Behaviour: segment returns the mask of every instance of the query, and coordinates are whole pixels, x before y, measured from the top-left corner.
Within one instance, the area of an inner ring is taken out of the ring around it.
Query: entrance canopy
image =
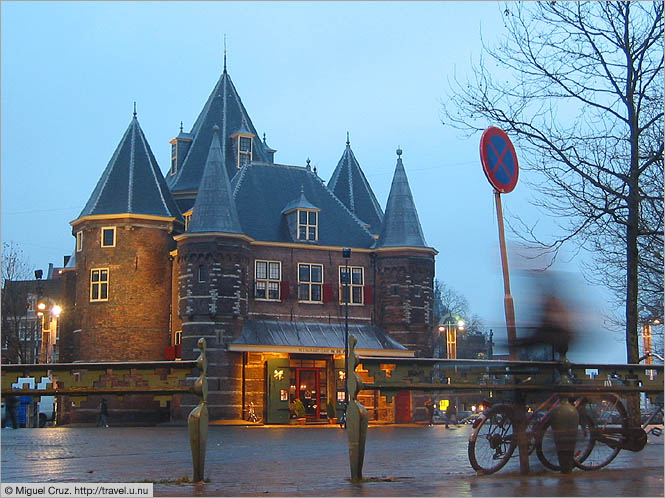
[[[273,352],[309,354],[344,354],[345,334],[345,324],[264,320],[248,320],[244,324],[241,336],[228,346],[228,351]],[[408,350],[403,346],[387,336],[381,329],[373,325],[365,324],[348,324],[349,335],[354,335],[359,339],[356,348],[357,353],[366,356],[391,356],[414,357],[416,352]]]

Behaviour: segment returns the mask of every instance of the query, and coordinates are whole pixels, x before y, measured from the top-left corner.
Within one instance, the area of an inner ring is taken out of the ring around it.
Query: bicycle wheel
[[[620,450],[619,444],[623,441],[625,431],[628,426],[628,419],[626,411],[621,401],[617,396],[609,394],[598,394],[596,395],[586,395],[582,400],[578,408],[580,415],[580,422],[589,435],[589,442],[585,450],[575,462],[576,466],[584,470],[596,470],[608,465],[616,456]]]
[[[536,448],[536,453],[541,463],[547,468],[554,471],[561,471],[561,469],[551,426],[551,421],[548,419],[543,425],[541,430],[537,431],[535,444]],[[580,421],[578,428],[575,447],[573,457],[576,462],[582,461],[588,457],[593,447],[594,443],[591,435],[590,424],[583,422],[583,414],[580,412]]]
[[[512,417],[512,409],[506,405],[496,405],[481,415],[479,423],[473,430],[469,438],[468,454],[471,465],[479,474],[491,474],[501,469],[508,461],[516,447],[516,437],[514,437],[514,427]]]

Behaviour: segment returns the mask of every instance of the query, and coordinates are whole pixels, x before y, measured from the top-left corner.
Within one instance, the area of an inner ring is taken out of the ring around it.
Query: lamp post
[[[348,326],[348,318],[350,291],[349,286],[350,280],[349,267],[348,265],[351,254],[351,248],[342,248],[342,255],[345,260],[345,270],[342,289],[344,291],[345,315],[344,339],[345,361],[344,365],[345,371],[344,417],[346,417],[346,413],[348,405],[348,341],[349,337]]]
[[[36,314],[38,318],[37,323],[38,333],[38,337],[41,338],[42,332],[42,321],[46,308],[46,304],[42,300],[42,284],[41,280],[43,276],[43,272],[40,268],[34,271],[34,275],[37,282],[36,289],[37,294],[36,307]],[[38,348],[37,343],[38,342],[35,337],[35,328],[31,326],[32,330],[31,353],[31,359],[33,363],[39,363],[37,352],[40,348]]]

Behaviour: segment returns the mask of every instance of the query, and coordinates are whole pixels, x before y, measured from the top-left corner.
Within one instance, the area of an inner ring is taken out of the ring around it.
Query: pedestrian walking
[[[97,426],[101,426],[107,428],[109,427],[108,422],[108,408],[106,399],[102,398],[99,409],[99,417],[98,421]]]
[[[451,423],[456,425],[457,422],[456,417],[456,411],[457,413],[456,406],[451,402],[449,402],[449,404],[446,410],[446,423],[445,427],[450,429],[449,424],[452,424]]]
[[[433,426],[434,408],[434,403],[431,397],[428,397],[425,401],[424,405],[427,411],[429,423],[429,426]]]
[[[10,395],[6,397],[6,412],[7,412],[12,425],[12,429],[18,429],[19,427],[16,414],[17,400],[16,396]]]

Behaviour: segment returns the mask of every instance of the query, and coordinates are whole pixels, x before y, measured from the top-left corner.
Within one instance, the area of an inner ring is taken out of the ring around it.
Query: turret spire
[[[133,117],[135,118],[137,117],[136,102],[137,101],[134,101],[133,106]]]
[[[227,72],[227,55],[226,38],[226,34],[224,34],[224,61],[223,72]]]
[[[427,247],[406,174],[401,158],[402,150],[398,147],[397,152],[398,158],[383,220],[383,227],[379,239],[379,247],[407,246],[416,247]]]

